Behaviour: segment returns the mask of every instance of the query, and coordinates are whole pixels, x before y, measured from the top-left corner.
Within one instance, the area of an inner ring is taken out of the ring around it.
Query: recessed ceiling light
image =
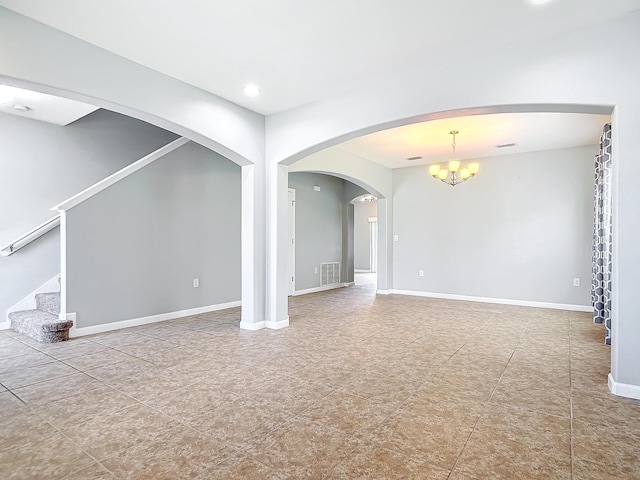
[[[243,93],[244,91],[245,95],[255,97],[253,96],[258,96],[262,93],[261,92],[260,88],[254,85],[248,85],[243,88]]]
[[[30,110],[30,107],[29,107],[25,105],[14,105],[14,109],[19,111],[22,112],[26,112]]]
[[[534,5],[541,5],[549,2],[551,0],[529,0],[530,3]]]

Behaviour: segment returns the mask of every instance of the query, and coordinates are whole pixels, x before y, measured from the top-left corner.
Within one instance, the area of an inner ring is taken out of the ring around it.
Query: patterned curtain
[[[591,298],[594,311],[594,323],[605,324],[605,344],[611,345],[611,291],[612,239],[612,196],[611,192],[612,174],[611,145],[611,124],[605,124],[600,142],[600,151],[595,160],[595,197],[594,220],[594,231],[592,249],[592,279]]]

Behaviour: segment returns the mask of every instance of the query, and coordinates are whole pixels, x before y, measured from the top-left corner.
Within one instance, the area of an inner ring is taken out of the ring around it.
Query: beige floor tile
[[[115,475],[107,470],[101,465],[96,463],[88,467],[78,471],[64,478],[64,480],[116,480],[117,478]]]
[[[560,451],[536,443],[525,443],[483,432],[477,430],[471,436],[461,455],[456,468],[462,472],[467,472],[480,478],[505,479],[567,479],[571,479],[571,461],[570,450]]]
[[[0,478],[7,480],[22,480],[61,479],[91,464],[95,461],[60,435],[54,435],[38,441],[34,441],[24,445],[0,452]]]
[[[571,412],[570,403],[570,393],[569,389],[561,389],[529,383],[526,378],[509,378],[500,381],[490,401],[492,403],[504,404],[531,409],[559,416],[570,417]]]
[[[34,412],[57,428],[64,428],[83,423],[98,417],[101,417],[133,405],[137,403],[134,399],[107,386],[101,386],[91,390],[33,407]]]
[[[365,479],[388,480],[420,480],[424,479],[437,480],[446,480],[449,474],[449,470],[439,468],[420,458],[406,456],[372,443],[367,443],[360,445],[354,450],[332,470],[327,478],[332,480],[341,479],[348,480]]]
[[[59,362],[47,363],[35,366],[5,372],[0,374],[0,381],[6,388],[10,390],[30,385],[39,383],[43,381],[54,379],[77,373],[75,369]]]
[[[173,429],[179,426],[178,422],[144,405],[137,404],[110,414],[98,417],[81,424],[61,427],[62,432],[73,442],[98,460],[107,458],[116,452],[132,446],[145,440],[150,440],[169,430]]]
[[[132,360],[132,357],[120,351],[108,348],[104,348],[98,352],[80,355],[64,359],[64,363],[80,371],[86,372],[90,370],[111,365],[122,362]]]
[[[204,414],[189,421],[189,425],[195,430],[205,435],[222,440],[225,445],[238,449],[244,449],[261,441],[266,435],[287,423],[292,416],[282,410],[261,404],[253,400],[240,397],[233,401],[219,404],[212,412]]]
[[[350,435],[363,436],[386,420],[397,410],[398,406],[394,404],[385,403],[379,400],[353,395],[343,391],[336,391],[327,396],[300,413],[300,417],[318,423],[326,425]]]
[[[24,412],[28,411],[28,408],[24,402],[23,402],[17,397],[12,393],[8,391],[0,392],[0,415],[5,416],[9,416],[17,413]]]
[[[610,465],[603,465],[584,460],[579,460],[575,459],[573,463],[573,480],[636,480],[639,478],[637,474],[620,471],[617,467]]]
[[[163,432],[152,438],[141,439],[101,462],[107,469],[121,479],[151,479],[155,480],[186,479],[192,479],[216,470],[218,464],[233,453],[227,449],[220,441],[212,437],[206,437],[184,426],[180,426],[169,431]]]
[[[46,439],[58,433],[53,426],[31,411],[27,410],[22,412],[11,415],[2,415],[0,418],[0,451],[4,451],[15,447],[19,447],[34,441]]]
[[[369,288],[357,287],[290,298],[290,328],[249,332],[238,329],[240,309],[204,314],[47,345],[15,333],[0,332],[0,451],[4,450],[0,478],[117,478],[156,478],[261,478],[448,478],[452,480],[551,478],[575,478],[638,478],[640,403],[610,395],[607,385],[611,349],[603,344],[603,327],[592,324],[589,314],[402,296],[373,296],[374,281]],[[51,441],[70,449],[70,456],[47,460],[53,449]],[[82,453],[82,448],[99,457],[100,463]]]
[[[99,382],[92,378],[82,373],[76,373],[66,376],[61,379],[54,379],[23,387],[12,390],[22,401],[29,405],[38,405],[54,401],[97,388],[101,386]]]
[[[573,445],[574,460],[578,462],[587,461],[609,466],[619,470],[626,474],[640,478],[640,429],[636,428],[629,430],[619,430],[618,426],[592,424],[574,420],[572,423]]]
[[[280,478],[293,479],[307,478],[320,479],[326,475],[359,444],[356,439],[332,428],[301,419],[295,419],[262,443],[252,449],[253,459],[279,472]]]
[[[56,359],[50,356],[35,350],[31,350],[30,352],[15,356],[5,358],[0,361],[0,373],[9,372],[16,370],[20,370],[31,367],[44,364],[56,362]],[[2,345],[0,345],[0,350],[2,350]]]
[[[421,458],[441,468],[450,470],[454,465],[470,434],[477,419],[470,417],[465,418],[441,416],[436,413],[418,416],[406,411],[401,410],[372,432],[370,438],[380,445],[408,456]]]

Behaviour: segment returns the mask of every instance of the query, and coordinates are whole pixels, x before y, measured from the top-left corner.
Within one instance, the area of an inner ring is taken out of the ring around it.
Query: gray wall
[[[353,217],[345,197],[346,181],[332,176],[310,173],[289,173],[289,187],[296,190],[296,216],[295,221],[296,243],[296,280],[295,285],[296,291],[304,290],[320,286],[320,275],[313,270],[320,267],[320,263],[340,261],[342,281],[352,281],[353,264],[349,264],[353,257],[350,252],[349,237],[353,228]],[[313,191],[314,184],[322,187],[320,192]]]
[[[466,183],[453,188],[433,180],[424,166],[394,170],[394,234],[399,235],[399,241],[394,243],[394,289],[579,305],[590,305],[591,247],[593,205],[593,157],[597,152],[597,146],[591,146],[482,159],[480,175]],[[573,277],[581,278],[581,287],[572,287]],[[425,277],[417,276],[420,269],[425,271]]]
[[[67,216],[68,259],[67,266],[68,312],[77,312],[77,327],[84,327],[240,300],[240,224],[241,188],[240,167],[210,150],[190,142],[68,211]],[[193,288],[191,281],[199,277],[200,288]]]
[[[370,201],[356,202],[354,216],[354,266],[356,270],[364,270],[369,271],[370,267],[370,232],[369,217],[377,217],[377,200]]]
[[[55,215],[49,209],[125,166],[176,138],[174,134],[128,117],[103,110],[99,110],[65,127],[0,113],[0,235],[0,246],[5,244]],[[58,228],[9,257],[0,257],[0,322],[4,320],[7,309],[60,272]]]

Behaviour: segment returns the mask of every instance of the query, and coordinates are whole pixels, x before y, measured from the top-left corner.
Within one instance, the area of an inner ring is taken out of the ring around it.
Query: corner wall
[[[241,191],[240,167],[205,148],[190,142],[67,211],[67,312],[77,313],[77,329],[239,301],[241,276],[240,255]],[[193,278],[199,278],[200,288],[193,288]]]
[[[482,159],[480,175],[461,185],[451,187],[430,178],[426,167],[421,166],[394,170],[394,234],[399,235],[399,241],[394,243],[394,289],[399,290],[583,306],[590,307],[591,252],[593,209],[593,159],[598,150],[597,146],[583,147],[495,157]],[[580,287],[573,287],[573,278],[580,278]],[[418,270],[424,270],[424,278],[418,275]]]
[[[105,110],[99,110],[64,127],[7,114],[0,114],[0,212],[0,245],[4,245],[54,216],[50,208],[175,139],[176,135],[140,121]],[[55,229],[8,257],[0,257],[0,323],[5,316],[7,310],[60,272],[59,230]]]

